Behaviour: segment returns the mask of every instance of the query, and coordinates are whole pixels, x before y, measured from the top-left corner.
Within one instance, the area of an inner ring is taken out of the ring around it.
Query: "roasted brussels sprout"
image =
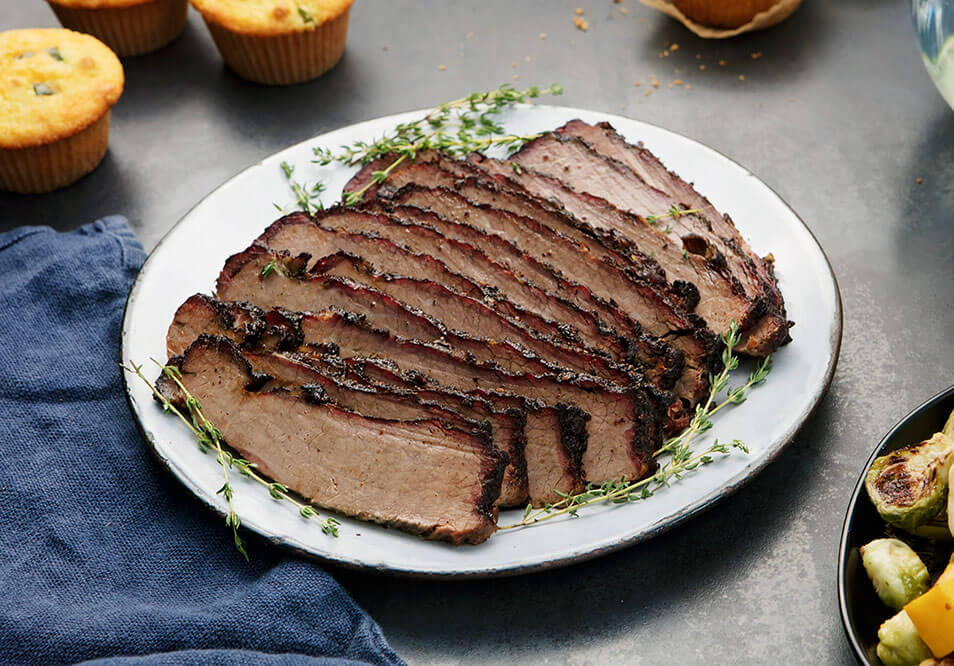
[[[919,537],[936,541],[954,541],[954,536],[951,532],[949,522],[949,516],[946,509],[936,516],[914,529],[912,533]],[[948,503],[950,503],[951,494],[948,490]],[[948,486],[951,487],[950,476]]]
[[[930,659],[934,656],[928,647],[921,639],[916,628],[906,612],[902,611],[881,625],[878,634],[879,642],[876,649],[879,658],[885,666],[916,666],[925,660]]]
[[[929,439],[878,458],[873,463],[866,477],[865,483],[868,494],[882,518],[887,522],[907,531],[911,532],[943,511],[947,502],[949,474],[954,448],[954,440],[940,432]]]
[[[876,592],[883,603],[895,611],[901,610],[906,604],[926,592],[929,587],[929,572],[919,556],[905,543],[897,539],[877,539],[860,548],[863,565],[874,586]]]

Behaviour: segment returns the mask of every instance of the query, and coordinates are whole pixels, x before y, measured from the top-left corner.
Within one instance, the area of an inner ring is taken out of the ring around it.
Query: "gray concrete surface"
[[[338,577],[379,622],[396,649],[412,663],[852,664],[840,624],[835,593],[837,544],[844,508],[865,459],[884,431],[916,404],[954,381],[951,263],[954,256],[954,115],[934,90],[916,53],[907,3],[896,0],[809,0],[791,20],[774,30],[726,42],[702,42],[668,19],[629,0],[449,3],[357,0],[346,56],[337,69],[315,83],[275,90],[246,84],[225,70],[200,19],[193,14],[183,38],[159,53],[126,61],[127,90],[115,110],[110,152],[98,171],[67,190],[36,197],[0,195],[0,229],[40,223],[66,229],[112,212],[129,216],[149,248],[198,200],[236,172],[287,145],[348,123],[431,104],[510,81],[517,85],[561,83],[567,88],[561,103],[628,115],[686,134],[728,154],[760,176],[798,211],[826,249],[841,284],[846,316],[841,362],[830,393],[817,414],[786,453],[742,491],[680,528],[643,545],[584,564],[543,574],[485,582],[419,582],[341,571]],[[0,28],[56,25],[45,3],[2,0]],[[588,33],[573,28],[574,7],[584,7]],[[667,59],[658,57],[669,41],[680,45]],[[652,74],[661,86],[645,95]],[[677,77],[692,86],[669,88]]]

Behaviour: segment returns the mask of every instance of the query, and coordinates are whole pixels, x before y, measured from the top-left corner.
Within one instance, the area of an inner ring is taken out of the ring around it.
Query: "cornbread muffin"
[[[0,189],[24,193],[44,192],[70,184],[94,169],[104,157],[108,143],[110,110],[121,94],[124,83],[123,67],[114,53],[94,37],[64,29],[26,29],[0,32]]]
[[[332,68],[340,60],[345,46],[349,16],[352,0],[190,0],[193,6],[201,13],[224,60],[235,73],[249,81],[269,85],[287,85],[314,79]]]
[[[64,27],[93,35],[105,43],[120,56],[132,56],[152,52],[168,44],[181,34],[186,22],[188,0],[47,0],[59,20]]]
[[[671,0],[675,5],[685,16],[691,20],[709,27],[728,29],[734,29],[749,23],[757,14],[767,11],[777,4],[780,0]]]

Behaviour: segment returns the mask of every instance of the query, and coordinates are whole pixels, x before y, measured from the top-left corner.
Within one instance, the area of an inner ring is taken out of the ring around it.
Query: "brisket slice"
[[[480,165],[449,158],[433,152],[418,155],[418,162],[393,171],[387,185],[373,192],[392,199],[401,193],[400,187],[418,183],[431,188],[452,185],[454,189],[469,196],[468,202],[511,213],[524,223],[531,221],[531,228],[522,230],[505,216],[503,221],[511,224],[491,225],[483,230],[489,234],[498,233],[505,244],[541,226],[550,234],[571,239],[571,243],[561,242],[558,247],[568,252],[577,251],[576,259],[563,262],[563,271],[555,269],[553,249],[538,242],[520,247],[516,254],[504,252],[493,256],[517,273],[523,270],[534,275],[540,285],[598,314],[618,332],[637,330],[644,343],[647,337],[613,299],[615,291],[604,291],[601,299],[587,285],[575,284],[565,278],[567,272],[576,280],[578,262],[601,273],[632,283],[634,273],[639,299],[662,300],[662,313],[651,311],[650,328],[655,320],[670,321],[654,331],[657,335],[672,335],[666,341],[683,359],[683,373],[675,378],[674,392],[690,406],[707,395],[708,375],[719,370],[718,340],[699,317],[685,315],[677,306],[692,307],[699,300],[695,285],[679,279],[670,286],[662,268],[652,259],[605,230],[597,230],[569,215],[555,203],[533,196],[517,183],[492,176],[487,167],[514,172],[511,165],[491,160]],[[348,192],[365,179],[362,169],[344,189]],[[528,262],[544,266],[545,277],[527,270]],[[673,318],[687,328],[669,334]],[[382,210],[385,205],[373,200],[365,204],[366,208]],[[540,251],[534,258],[519,251],[525,249]],[[388,211],[397,214],[399,209],[393,205]]]
[[[245,304],[224,303],[196,294],[179,307],[169,331],[166,343],[173,352],[205,330],[228,335],[247,348],[297,350],[302,353],[323,354],[334,352],[350,367],[357,369],[353,375],[377,379],[384,368],[399,376],[417,391],[429,394],[460,391],[477,400],[485,400],[500,412],[519,411],[524,417],[526,481],[521,483],[521,470],[514,470],[513,504],[526,502],[527,492],[536,505],[559,498],[556,492],[580,492],[583,488],[583,461],[590,429],[590,417],[578,408],[555,401],[552,407],[539,398],[526,399],[523,395],[559,396],[553,392],[546,378],[511,376],[490,364],[475,364],[439,348],[421,342],[405,340],[369,326],[359,317],[349,313],[332,312],[296,314],[273,310],[266,313]],[[646,474],[654,463],[648,455],[642,454],[634,460],[633,469]],[[515,388],[523,394],[507,393],[505,388]],[[609,402],[621,402],[613,395]],[[621,436],[617,431],[607,436]]]
[[[297,324],[303,352],[310,346],[323,354],[331,343],[342,358],[387,358],[409,379],[421,386],[439,386],[475,394],[497,406],[512,407],[515,395],[527,400],[526,443],[527,472],[532,500],[536,503],[551,501],[558,495],[553,491],[574,492],[582,488],[582,478],[603,481],[621,477],[639,478],[656,468],[652,454],[662,442],[658,415],[638,391],[611,389],[581,380],[560,379],[552,376],[509,373],[490,362],[478,363],[431,344],[400,339],[387,332],[371,328],[359,317],[345,313],[300,314]]]
[[[409,226],[428,227],[447,238],[446,244],[458,243],[470,249],[453,267],[460,272],[480,271],[474,276],[495,286],[498,292],[508,295],[528,309],[534,309],[543,316],[568,324],[587,347],[605,352],[614,360],[637,365],[652,382],[666,389],[672,388],[684,364],[684,359],[663,341],[646,336],[616,309],[604,308],[611,316],[618,316],[618,320],[608,324],[599,316],[603,304],[592,297],[584,286],[571,283],[503,237],[484,231],[461,217],[449,217],[419,205],[394,205],[388,201],[376,200],[365,204],[366,209],[388,213]],[[494,261],[482,272],[471,257],[494,257]],[[513,285],[504,280],[504,276],[514,276],[523,285]],[[619,319],[625,321],[625,334],[619,332]],[[445,261],[450,265],[453,260],[449,258]]]
[[[784,303],[779,290],[771,261],[759,257],[748,247],[729,217],[719,213],[711,203],[690,184],[664,166],[658,158],[641,144],[629,144],[607,121],[592,125],[575,118],[554,131],[559,135],[575,136],[588,143],[596,151],[627,166],[648,185],[666,193],[685,207],[701,211],[699,215],[708,222],[713,232],[723,239],[729,241],[728,247],[735,253],[750,261],[762,282],[763,294],[769,307],[780,314],[785,315]]]
[[[381,234],[374,234],[346,229],[338,217],[346,214],[350,209],[335,208],[323,213],[323,223],[319,224],[310,216],[301,212],[295,212],[282,217],[269,226],[253,243],[278,250],[284,250],[293,256],[305,253],[315,259],[341,251],[363,257],[383,270],[385,266],[401,266],[401,272],[440,282],[460,293],[475,298],[482,298],[485,292],[468,277],[448,271],[446,266],[432,256],[411,252]],[[350,211],[357,216],[362,214],[356,211]]]
[[[290,215],[275,223],[256,241],[270,248],[295,254],[306,252],[315,257],[322,257],[336,252],[336,248],[363,258],[381,272],[437,282],[465,295],[479,299],[502,314],[549,336],[610,355],[615,360],[625,362],[627,349],[620,340],[600,329],[594,318],[516,276],[505,267],[491,260],[483,253],[466,243],[446,238],[435,229],[382,215],[370,214],[345,207],[320,212],[314,221],[302,214]],[[346,241],[352,238],[374,240],[357,251],[356,243]]]
[[[649,362],[653,351],[673,347],[681,351],[684,359],[682,372],[674,378],[679,381],[678,395],[693,405],[706,394],[713,342],[699,340],[698,323],[688,316],[668,297],[669,286],[656,284],[597,257],[564,235],[528,217],[521,217],[485,204],[476,204],[448,188],[429,189],[408,184],[393,195],[393,201],[427,208],[448,218],[466,222],[489,234],[499,235],[512,241],[524,254],[545,265],[556,281],[546,286],[576,301],[580,307],[589,307],[612,324],[620,334],[629,327],[642,343],[638,348],[644,352],[640,359]],[[641,335],[643,330],[651,336]]]
[[[523,168],[529,168],[562,180],[574,189],[600,196],[619,208],[643,217],[664,215],[673,207],[691,211],[679,198],[679,192],[671,194],[650,186],[628,166],[595,150],[591,145],[577,137],[548,133],[529,143],[509,159]],[[744,289],[746,295],[753,303],[761,300],[766,311],[763,317],[752,326],[740,350],[747,353],[763,355],[770,353],[789,340],[788,332],[791,324],[775,303],[780,297],[772,275],[770,282],[763,278],[766,264],[761,269],[731,221],[713,214],[685,214],[660,220],[682,239],[684,250],[723,263]]]
[[[206,334],[228,337],[240,345],[256,371],[266,373],[280,379],[286,384],[323,383],[327,381],[296,381],[295,372],[305,372],[300,367],[302,363],[320,368],[323,374],[354,389],[354,382],[383,394],[374,412],[366,402],[356,410],[350,392],[336,393],[336,387],[324,387],[338,405],[370,416],[396,418],[438,418],[461,429],[480,429],[485,422],[490,425],[492,443],[509,456],[510,462],[504,474],[499,503],[503,507],[525,504],[528,497],[524,425],[526,418],[522,402],[515,399],[499,410],[480,398],[438,387],[425,389],[404,377],[386,361],[374,359],[342,359],[335,343],[322,343],[328,353],[322,353],[318,347],[304,346],[301,330],[295,319],[277,312],[268,313],[250,304],[226,303],[197,293],[185,301],[176,312],[167,335],[167,351],[170,358],[182,354],[199,335]],[[422,410],[414,417],[415,410]]]
[[[519,175],[515,175],[507,163],[483,158],[478,163],[480,168],[495,178],[506,192],[514,188],[525,189],[550,206],[552,219],[561,217],[588,230],[606,246],[614,249],[614,254],[603,258],[620,265],[626,264],[619,256],[642,257],[648,254],[663,266],[663,277],[671,280],[686,307],[704,319],[711,330],[721,332],[728,330],[731,321],[735,320],[741,327],[749,328],[765,313],[764,303],[759,299],[752,301],[747,298],[741,285],[731,274],[726,263],[718,257],[709,258],[684,250],[682,239],[673,234],[665,221],[652,225],[636,215],[620,210],[601,197],[574,190],[558,179],[538,173],[531,169],[522,169]],[[558,205],[563,214],[555,210]]]
[[[552,366],[504,341],[477,340],[468,335],[448,331],[442,323],[408,307],[386,294],[344,278],[333,276],[314,276],[304,271],[311,262],[310,256],[291,257],[259,246],[254,246],[230,258],[219,277],[217,288],[217,297],[227,301],[245,301],[264,308],[279,307],[294,311],[318,311],[334,307],[368,317],[373,325],[405,338],[439,343],[480,361],[493,360],[502,366],[534,373],[551,372]],[[269,264],[280,267],[281,273],[262,274]]]
[[[379,197],[392,198],[394,193],[405,185],[414,184],[429,188],[444,187],[454,190],[473,203],[485,204],[523,218],[529,218],[580,245],[593,256],[636,271],[647,279],[662,284],[666,282],[666,273],[655,259],[632,246],[621,244],[618,237],[595,228],[569,215],[560,203],[535,196],[513,180],[505,177],[491,177],[483,163],[475,161],[482,158],[472,157],[470,161],[454,160],[445,156],[428,156],[431,161],[415,163],[392,173],[387,182],[379,191]],[[698,295],[680,290],[680,297],[683,301],[690,300],[685,304],[686,310],[691,310]],[[508,172],[504,176],[516,175],[507,162],[496,162]]]
[[[446,329],[474,337],[509,342],[521,350],[528,350],[530,354],[515,354],[510,361],[512,367],[524,372],[539,371],[541,361],[549,364],[549,369],[557,373],[568,370],[580,373],[589,372],[604,379],[624,384],[630,383],[630,375],[599,357],[563,346],[503,317],[480,301],[463,296],[437,283],[380,273],[358,258],[347,255],[338,255],[313,267],[314,274],[287,270],[262,277],[262,265],[282,260],[280,254],[273,252],[264,256],[251,251],[244,260],[233,258],[219,280],[218,297],[224,300],[246,300],[262,307],[277,306],[296,311],[320,310],[317,304],[323,301],[328,289],[325,284],[329,278],[337,278],[386,296],[443,324]],[[392,326],[384,324],[390,330],[395,330]]]
[[[201,402],[206,417],[216,424],[227,444],[258,466],[265,475],[278,480],[318,506],[364,520],[368,520],[428,538],[456,543],[482,543],[496,530],[496,507],[505,460],[485,436],[446,427],[440,420],[403,421],[367,417],[323,401],[309,388],[251,391],[260,380],[234,343],[222,337],[202,336],[174,361],[182,372],[182,384]],[[159,381],[162,392],[181,405],[181,395],[174,383],[163,377]]]

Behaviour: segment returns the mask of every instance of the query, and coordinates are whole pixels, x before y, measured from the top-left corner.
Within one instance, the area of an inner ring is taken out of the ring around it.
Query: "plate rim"
[[[722,500],[732,495],[754,479],[790,445],[816,412],[831,386],[840,356],[844,325],[844,313],[840,286],[828,255],[814,233],[794,208],[773,188],[744,165],[720,151],[692,137],[643,120],[578,107],[544,104],[518,104],[519,109],[535,108],[574,113],[600,114],[612,122],[636,123],[696,144],[738,167],[764,187],[790,212],[808,235],[824,261],[834,292],[834,326],[829,342],[829,357],[822,385],[814,393],[810,402],[783,436],[734,483],[728,483],[681,508],[669,519],[654,525],[640,533],[582,553],[563,556],[546,561],[503,568],[487,567],[455,571],[425,571],[398,566],[368,563],[338,554],[320,554],[290,542],[282,537],[269,535],[254,523],[243,522],[243,526],[258,537],[286,550],[321,562],[354,570],[379,572],[401,577],[421,579],[480,579],[508,577],[558,568],[584,562],[637,544],[660,535],[703,513]],[[124,362],[129,312],[148,266],[160,249],[196,210],[223,188],[273,157],[306,144],[312,144],[322,136],[345,129],[354,129],[366,124],[375,124],[410,115],[427,113],[431,106],[386,115],[336,127],[273,152],[243,168],[213,188],[187,210],[161,238],[149,253],[131,286],[124,305],[120,334],[119,357],[120,365]],[[138,429],[160,465],[206,506],[221,517],[227,513],[203,493],[191,480],[176,473],[166,456],[162,454],[153,437],[144,426],[125,371],[120,370],[126,401]]]
[[[845,577],[848,560],[847,544],[849,535],[849,526],[858,502],[863,496],[865,478],[875,459],[881,454],[884,448],[909,421],[925,410],[954,395],[954,385],[950,385],[923,401],[898,420],[885,434],[874,448],[864,464],[851,496],[844,518],[839,545],[837,565],[837,594],[843,630],[858,662],[864,666],[880,666],[876,663],[869,661],[864,650],[855,637],[848,613],[845,589]]]

